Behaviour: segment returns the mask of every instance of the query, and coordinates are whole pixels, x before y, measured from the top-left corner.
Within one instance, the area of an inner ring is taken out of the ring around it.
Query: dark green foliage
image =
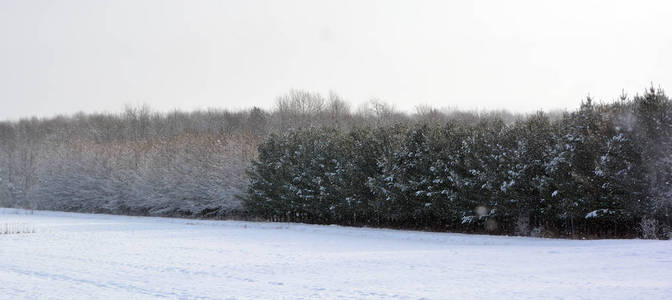
[[[589,98],[575,111],[553,119],[541,112],[507,123],[497,117],[481,116],[467,120],[453,119],[442,125],[437,122],[400,123],[393,125],[354,128],[350,130],[309,128],[270,136],[259,145],[259,156],[250,173],[251,183],[244,204],[250,212],[268,219],[322,223],[331,223],[461,231],[487,231],[496,233],[613,236],[637,236],[640,220],[654,218],[669,227],[672,189],[672,104],[661,91],[651,90],[644,95],[608,104],[596,104]]]

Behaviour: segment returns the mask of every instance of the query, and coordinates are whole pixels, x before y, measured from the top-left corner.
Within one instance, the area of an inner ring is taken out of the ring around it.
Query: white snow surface
[[[18,224],[35,229],[34,233],[0,235],[0,299],[138,299],[171,298],[194,299],[482,299],[560,298],[581,299],[672,299],[672,242],[641,240],[568,240],[438,233],[280,223],[266,223],[231,221],[206,221],[169,218],[134,217],[0,209],[0,224]]]

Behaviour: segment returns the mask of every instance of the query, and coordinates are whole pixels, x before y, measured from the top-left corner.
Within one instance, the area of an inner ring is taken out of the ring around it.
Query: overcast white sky
[[[158,110],[206,108],[211,107],[237,109],[257,106],[271,108],[275,97],[292,89],[303,89],[326,93],[333,89],[355,105],[377,97],[409,112],[420,103],[439,107],[506,109],[522,111],[559,108],[575,108],[588,93],[598,100],[613,100],[624,90],[632,95],[652,84],[672,90],[672,5],[670,1],[409,1],[318,1],[314,0],[274,1],[77,0],[64,1],[0,0],[0,119],[100,111],[120,111],[125,104],[147,103]]]

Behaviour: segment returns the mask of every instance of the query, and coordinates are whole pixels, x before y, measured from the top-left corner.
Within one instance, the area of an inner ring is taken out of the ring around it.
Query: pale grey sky
[[[355,105],[375,97],[391,103],[399,109],[411,111],[419,103],[442,107],[508,109],[520,111],[576,107],[588,93],[598,100],[613,100],[624,90],[629,93],[640,92],[652,83],[656,86],[672,89],[672,4],[668,1],[416,1],[321,1],[311,0],[277,1],[73,0],[0,0],[0,120],[31,116],[48,116],[65,113],[121,110],[125,104],[146,103],[159,110],[171,109],[272,107],[275,97],[294,88],[326,93],[333,90]]]

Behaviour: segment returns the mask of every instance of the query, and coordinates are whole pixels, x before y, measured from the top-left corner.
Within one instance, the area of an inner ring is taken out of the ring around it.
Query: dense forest
[[[296,90],[278,98],[274,109],[268,112],[258,108],[235,112],[220,110],[159,113],[144,107],[130,107],[118,114],[82,114],[50,118],[0,122],[0,206],[120,214],[205,217],[241,217],[281,221],[542,236],[569,236],[669,238],[672,221],[672,102],[662,91],[651,88],[643,94],[601,104],[587,98],[576,111],[513,114],[505,111],[470,112],[420,107],[412,114],[400,112],[376,99],[354,110],[336,94],[323,95]]]

